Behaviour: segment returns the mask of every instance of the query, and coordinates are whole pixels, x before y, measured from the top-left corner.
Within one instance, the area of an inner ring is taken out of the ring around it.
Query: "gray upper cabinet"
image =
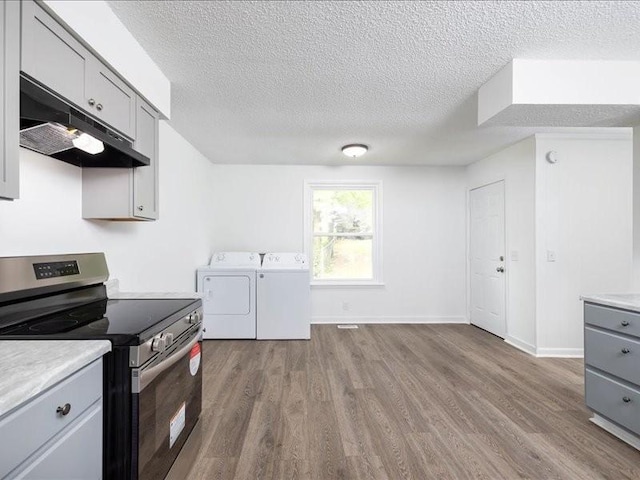
[[[22,47],[21,70],[57,94],[74,104],[94,118],[132,139],[135,135],[135,92],[41,7],[33,1],[27,1],[23,3],[22,22]]]
[[[22,5],[22,43],[21,70],[67,100],[84,108],[86,96],[85,86],[92,54],[41,7],[33,1],[24,1]]]
[[[87,96],[85,108],[95,117],[133,139],[135,134],[136,93],[129,87],[114,73],[97,59],[92,57],[88,63],[86,88]]]
[[[26,74],[98,121],[121,133],[132,141],[135,149],[150,158],[150,165],[131,169],[117,168],[83,168],[82,216],[87,219],[122,220],[154,220],[158,218],[158,169],[159,113],[148,104],[119,76],[106,65],[77,37],[63,26],[41,5],[31,0],[22,1],[22,50],[21,61],[16,53],[21,70]],[[19,84],[18,63],[12,77],[16,84],[14,99],[18,98]],[[2,2],[5,10],[11,5],[18,5],[18,16],[13,24],[19,25],[19,2]],[[18,151],[18,125],[11,127],[15,134],[15,150]],[[11,117],[19,122],[19,105],[16,104]],[[11,51],[20,52],[17,45]],[[0,183],[0,196],[4,193]],[[14,26],[16,30],[19,39],[18,27]]]
[[[16,199],[19,195],[19,88],[20,36],[20,2],[0,2],[0,26],[3,33],[0,37],[0,151],[0,199]]]
[[[151,159],[149,167],[138,167],[133,170],[134,182],[134,215],[145,218],[152,219],[158,219],[158,159],[159,137],[159,113],[138,96],[136,116],[136,140],[133,148]]]
[[[128,169],[87,168],[83,169],[82,207],[83,218],[90,219],[137,221],[154,220],[158,218],[158,192],[159,114],[139,96],[136,99],[136,123],[134,148],[141,153],[150,158],[150,165]]]

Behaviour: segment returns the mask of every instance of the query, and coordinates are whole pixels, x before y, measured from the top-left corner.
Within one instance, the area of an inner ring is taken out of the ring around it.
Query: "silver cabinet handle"
[[[95,100],[92,98],[91,97],[88,101],[88,104],[93,107],[95,104]]]
[[[103,108],[102,104],[98,103],[96,106],[96,109],[99,111],[101,111]]]
[[[65,416],[69,413],[71,409],[71,405],[68,403],[67,403],[63,406],[58,406],[56,410],[56,413],[60,414],[61,416]]]
[[[142,205],[138,205],[140,206],[137,206],[138,211],[142,211],[144,210],[144,206]]]
[[[505,271],[504,268],[505,267],[500,266],[496,268],[496,271],[500,273],[503,273]]]
[[[624,327],[629,326],[629,322],[625,320],[624,319],[621,323],[622,326]]]
[[[626,347],[625,347],[621,349],[621,353],[623,354],[627,354],[630,353],[630,349]]]
[[[624,403],[629,403],[631,402],[631,398],[626,396],[625,395],[622,399]]]

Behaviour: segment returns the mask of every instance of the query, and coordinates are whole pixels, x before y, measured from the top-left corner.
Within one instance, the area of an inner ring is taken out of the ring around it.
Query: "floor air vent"
[[[345,324],[343,325],[337,325],[337,328],[340,329],[358,329],[358,325],[350,324]]]

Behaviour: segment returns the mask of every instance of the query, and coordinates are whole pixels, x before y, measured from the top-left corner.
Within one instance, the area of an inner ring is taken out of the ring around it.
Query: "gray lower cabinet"
[[[41,6],[32,0],[22,2],[22,41],[21,70],[32,78],[80,108],[99,121],[120,132],[131,139],[135,139],[135,120],[136,96],[134,91],[120,78],[103,63]]]
[[[20,29],[20,3],[11,1],[0,2],[0,29],[3,33],[0,37],[0,158],[0,199],[16,199],[19,195],[19,95]]]
[[[103,419],[102,396],[102,358],[92,363],[0,419],[0,438],[4,439],[0,455],[0,478],[40,479],[44,478],[91,479],[99,479],[102,475],[102,431]]]
[[[585,303],[584,319],[585,323],[585,403],[599,418],[594,422],[637,447],[640,443],[640,329],[640,313],[599,305]]]
[[[136,97],[136,118],[134,148],[141,153],[150,158],[150,165],[131,169],[113,169],[99,168],[83,169],[82,212],[84,219],[123,220],[154,220],[158,218],[158,169],[159,147],[159,114],[140,97]]]

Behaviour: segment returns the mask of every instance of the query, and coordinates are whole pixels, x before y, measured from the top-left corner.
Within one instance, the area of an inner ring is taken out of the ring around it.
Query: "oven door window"
[[[198,331],[173,344],[160,361],[133,371],[134,391],[138,390],[133,399],[133,414],[134,436],[132,444],[137,451],[137,463],[135,453],[132,467],[137,471],[137,478],[141,479],[157,480],[165,477],[197,421],[201,411],[202,373],[200,332]]]

